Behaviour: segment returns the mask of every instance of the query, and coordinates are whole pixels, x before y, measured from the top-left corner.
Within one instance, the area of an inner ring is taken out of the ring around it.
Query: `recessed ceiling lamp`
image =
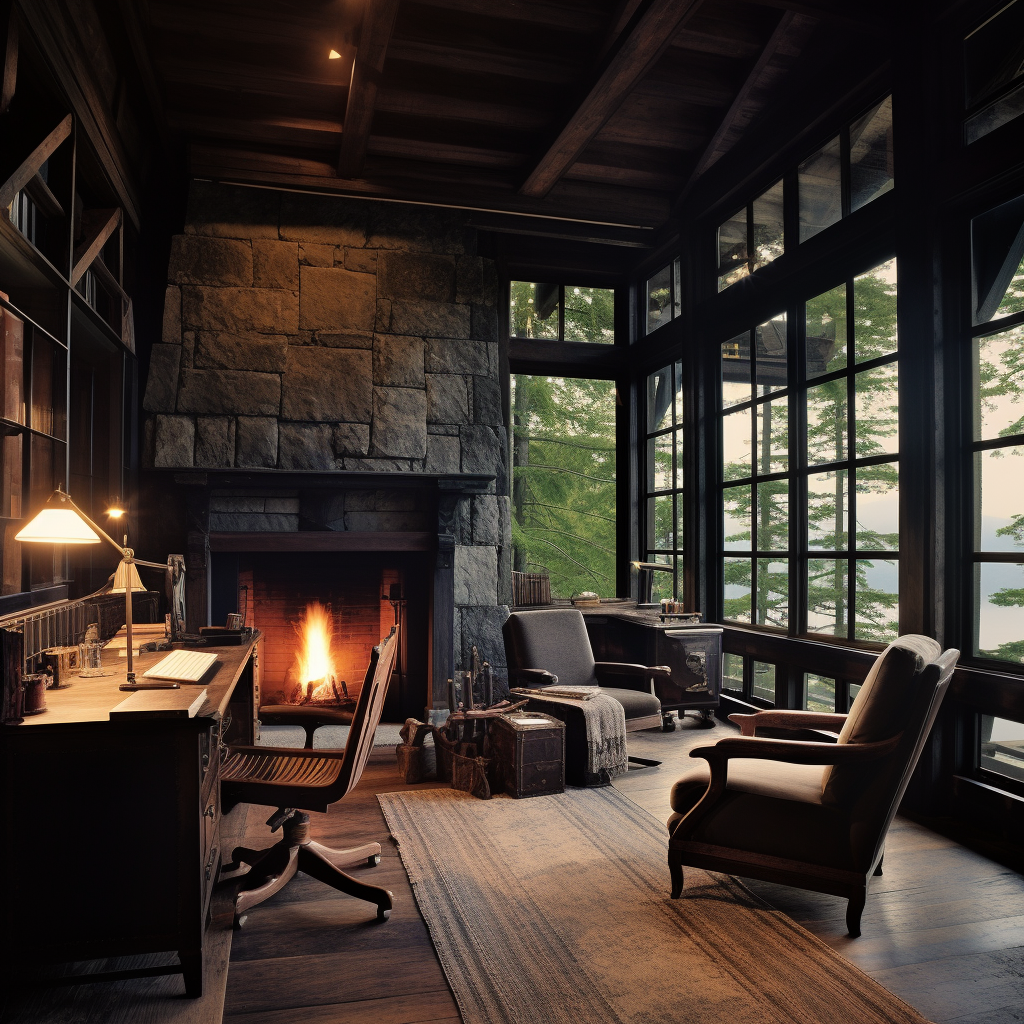
[[[329,60],[341,59],[341,55],[337,50],[331,49],[329,53]]]

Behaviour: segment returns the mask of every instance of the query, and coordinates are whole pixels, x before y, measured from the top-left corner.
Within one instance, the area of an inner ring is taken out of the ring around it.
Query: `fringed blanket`
[[[605,773],[609,779],[625,774],[628,769],[625,732],[625,714],[622,704],[606,694],[597,693],[585,700],[563,698],[550,693],[537,694],[535,690],[531,695],[531,702],[548,702],[570,707],[583,716],[586,730],[588,759],[587,774],[595,777]]]

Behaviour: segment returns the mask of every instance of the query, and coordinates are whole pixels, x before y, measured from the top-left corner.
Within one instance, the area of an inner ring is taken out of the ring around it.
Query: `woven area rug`
[[[670,900],[665,825],[611,787],[519,800],[501,796],[486,802],[448,789],[378,796],[412,884],[420,908],[466,1024],[577,1024],[581,1021],[650,1024],[673,1021],[708,1024],[920,1024],[924,1018],[786,916],[768,907],[733,878],[688,868],[682,900]]]

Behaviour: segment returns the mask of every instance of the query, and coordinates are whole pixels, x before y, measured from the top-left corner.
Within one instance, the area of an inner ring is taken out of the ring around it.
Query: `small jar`
[[[46,699],[45,695],[47,684],[50,678],[46,673],[33,673],[22,676],[23,696],[23,707],[22,714],[26,716],[40,714],[46,710]]]

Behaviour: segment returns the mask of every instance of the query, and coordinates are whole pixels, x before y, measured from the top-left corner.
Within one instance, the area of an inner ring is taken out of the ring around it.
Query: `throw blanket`
[[[606,694],[598,693],[586,700],[562,698],[548,693],[539,694],[533,693],[530,701],[549,702],[571,707],[584,716],[588,753],[587,774],[598,776],[603,770],[610,779],[625,774],[628,768],[625,733],[625,714],[622,704]]]

